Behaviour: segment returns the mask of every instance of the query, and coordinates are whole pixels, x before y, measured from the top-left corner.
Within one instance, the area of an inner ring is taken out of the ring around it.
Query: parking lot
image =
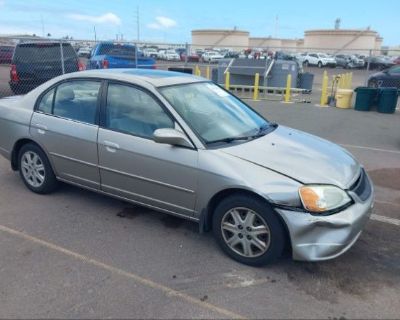
[[[322,79],[323,73],[326,69],[331,80],[333,76],[344,73],[349,72],[353,72],[353,87],[364,86],[369,75],[374,73],[377,71],[369,70],[369,71],[362,69],[346,70],[340,67],[334,68],[305,67],[304,70],[305,72],[309,72],[314,74],[314,93],[319,95],[322,84]],[[8,96],[13,94],[9,86],[8,82],[10,78],[10,69],[9,65],[3,64],[0,67],[0,97]],[[166,70],[170,67],[181,67],[185,66],[184,62],[162,61],[157,61],[157,68],[160,69]],[[195,63],[190,62],[186,66],[194,69],[196,65],[199,66],[202,76],[206,76],[206,67],[215,68],[217,64]],[[85,66],[87,61],[85,58],[81,58],[82,62]],[[317,95],[314,100],[318,100]]]
[[[273,121],[315,134],[340,144],[352,153],[365,167],[375,184],[376,201],[372,216],[359,240],[346,254],[332,261],[317,263],[293,262],[288,253],[275,264],[260,268],[254,268],[239,264],[223,255],[210,233],[200,234],[196,224],[65,185],[52,195],[40,196],[29,192],[6,160],[0,159],[0,314],[2,318],[230,318],[398,318],[400,313],[400,153],[399,112],[389,115],[332,108],[319,108],[309,104],[287,104],[263,101],[251,103],[254,108]],[[7,68],[0,66],[0,84],[4,86]]]

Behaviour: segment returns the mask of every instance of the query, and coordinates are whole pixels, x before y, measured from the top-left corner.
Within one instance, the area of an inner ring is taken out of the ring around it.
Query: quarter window
[[[152,96],[141,90],[130,86],[118,84],[109,84],[107,96],[106,115],[106,127],[113,130],[124,132],[147,138],[152,138],[154,131],[161,128],[174,128],[174,122],[165,112],[158,102]]]
[[[38,109],[40,111],[47,114],[51,114],[52,113],[52,109],[54,93],[55,90],[53,89],[49,91],[42,97],[42,98],[39,104]]]
[[[81,80],[71,81],[60,84],[57,88],[54,101],[53,114],[61,117],[79,121],[91,124],[95,124],[96,122],[98,94],[100,87],[100,82]]]

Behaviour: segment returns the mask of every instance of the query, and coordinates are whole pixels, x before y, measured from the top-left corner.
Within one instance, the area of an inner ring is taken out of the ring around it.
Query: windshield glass
[[[161,88],[160,91],[169,102],[186,122],[206,144],[215,142],[218,140],[248,137],[254,136],[263,130],[269,127],[269,123],[238,99],[228,93],[215,84],[208,82],[179,85]]]

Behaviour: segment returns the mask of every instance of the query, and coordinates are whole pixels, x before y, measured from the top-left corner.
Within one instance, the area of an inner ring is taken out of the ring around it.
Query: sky
[[[98,39],[103,40],[115,39],[117,34],[122,34],[124,39],[129,40],[137,39],[137,7],[139,10],[140,40],[176,43],[191,42],[191,29],[216,28],[237,29],[249,31],[251,35],[257,37],[268,36],[286,38],[302,38],[306,29],[333,29],[335,18],[341,18],[341,29],[350,28],[361,29],[369,27],[378,32],[384,39],[384,45],[396,46],[400,44],[400,0],[388,0],[383,2],[361,0],[309,1],[281,1],[255,0],[250,1],[236,0],[150,0],[144,1],[126,0],[0,0],[0,34],[35,34],[40,36],[49,33],[54,37],[71,36],[75,39],[94,39],[94,28]]]

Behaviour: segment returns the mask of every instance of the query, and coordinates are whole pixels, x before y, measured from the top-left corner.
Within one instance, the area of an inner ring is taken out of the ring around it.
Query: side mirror
[[[186,136],[185,134],[175,129],[167,128],[163,129],[158,129],[154,131],[153,136],[154,141],[158,143],[184,147],[193,148],[192,144]]]

